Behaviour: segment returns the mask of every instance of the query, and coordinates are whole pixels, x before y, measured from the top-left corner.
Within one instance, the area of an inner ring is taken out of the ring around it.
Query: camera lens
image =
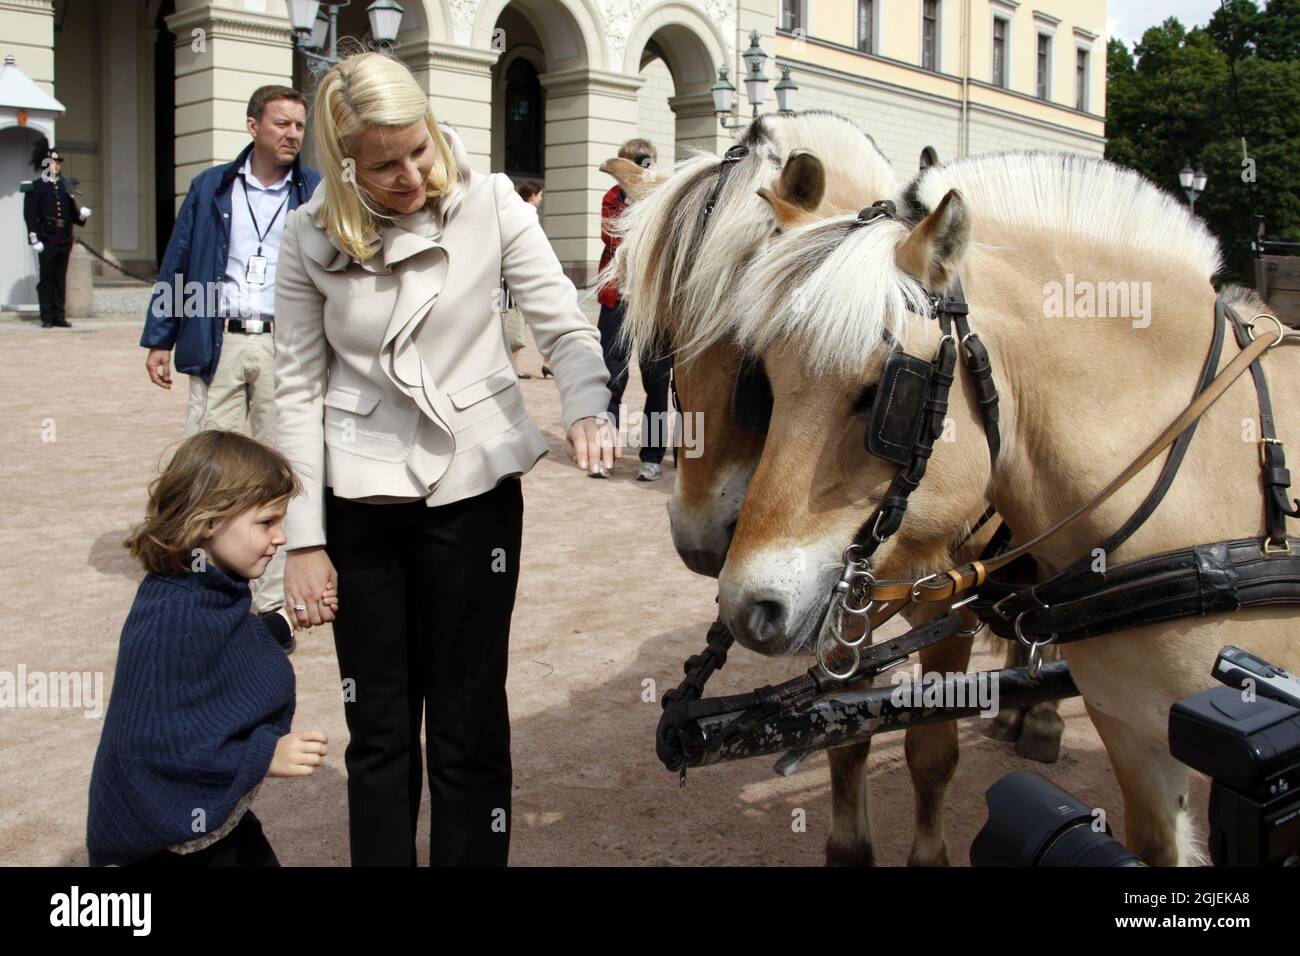
[[[1100,832],[1093,830],[1094,815],[1092,809],[1036,773],[1019,770],[1001,779],[986,792],[989,819],[972,844],[970,856],[973,866],[1140,866],[1138,859],[1110,836],[1108,828]]]

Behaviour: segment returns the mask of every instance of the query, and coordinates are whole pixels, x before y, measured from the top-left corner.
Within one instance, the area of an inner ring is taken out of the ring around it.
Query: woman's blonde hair
[[[453,189],[458,177],[454,155],[445,138],[441,135],[427,98],[406,66],[379,53],[368,52],[349,56],[330,69],[317,87],[312,119],[316,160],[326,187],[320,222],[326,233],[336,239],[345,252],[359,260],[369,259],[380,247],[377,220],[384,216],[359,182],[354,153],[361,134],[369,127],[399,128],[425,118],[436,157],[426,182],[426,199],[436,199]]]
[[[184,441],[162,472],[150,485],[146,519],[134,529],[123,544],[148,572],[171,574],[194,570],[195,549],[199,549],[208,521],[216,521],[298,496],[302,488],[288,460],[278,451],[239,433],[217,430],[204,430]]]

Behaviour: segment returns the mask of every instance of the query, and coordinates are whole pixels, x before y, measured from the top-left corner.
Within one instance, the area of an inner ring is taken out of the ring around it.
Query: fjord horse
[[[926,475],[913,495],[901,527],[871,558],[877,577],[912,579],[953,566],[947,551],[956,529],[989,500],[1024,542],[1087,503],[1146,448],[1189,403],[1212,341],[1220,253],[1214,237],[1183,205],[1135,173],[1102,161],[1058,154],[1013,153],[980,156],[925,170],[907,192],[918,208],[911,224],[881,217],[862,225],[845,216],[793,224],[752,264],[727,332],[764,361],[774,396],[769,433],[746,495],[720,580],[720,613],[741,645],[771,656],[807,650],[842,566],[841,553],[887,490],[896,468],[864,449],[863,432],[891,333],[910,354],[930,359],[941,339],[926,292],[943,294],[959,279],[970,309],[970,324],[989,350],[1001,404],[1002,453],[992,465],[969,380],[959,374],[948,400],[956,440],[936,442]],[[1275,606],[1181,618],[1064,644],[1062,648],[1125,796],[1125,843],[1148,864],[1184,864],[1202,859],[1187,819],[1187,769],[1170,755],[1166,727],[1171,704],[1212,685],[1211,667],[1221,646],[1231,643],[1294,672],[1300,665],[1297,609]],[[1182,547],[1255,536],[1263,530],[1258,434],[1246,428],[1260,416],[1251,376],[1244,375],[1202,416],[1176,479],[1158,509],[1106,561],[1110,566]],[[1157,481],[1162,455],[1101,505],[1033,551],[1041,569],[1052,574],[1090,552],[1134,512]],[[1262,358],[1278,417],[1278,437],[1293,448],[1300,439],[1300,364],[1286,343]],[[1060,289],[1088,285],[1131,291],[1128,310],[1059,309]],[[1230,334],[1219,367],[1237,353]],[[1260,319],[1260,335],[1273,336],[1272,322]]]

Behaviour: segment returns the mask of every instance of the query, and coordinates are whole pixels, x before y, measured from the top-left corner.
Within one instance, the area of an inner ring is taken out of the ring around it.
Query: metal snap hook
[[[819,640],[816,648],[817,664],[822,673],[835,680],[844,680],[852,676],[860,666],[860,656],[855,646],[846,646],[852,662],[848,669],[842,672],[835,672],[825,659],[826,649],[823,643]]]

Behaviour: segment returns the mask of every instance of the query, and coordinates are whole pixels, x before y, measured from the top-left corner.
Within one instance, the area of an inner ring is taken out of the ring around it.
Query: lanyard
[[[280,213],[286,207],[289,197],[288,192],[263,232],[259,227],[248,194],[247,182],[242,171],[239,175],[248,212],[258,240],[258,245],[255,255],[261,256],[262,250],[262,244]]]

